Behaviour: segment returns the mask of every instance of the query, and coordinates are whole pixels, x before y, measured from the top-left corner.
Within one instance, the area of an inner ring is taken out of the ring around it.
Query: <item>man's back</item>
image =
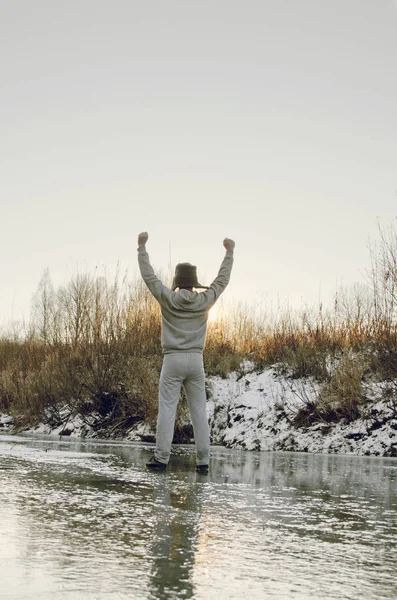
[[[159,301],[162,313],[162,343],[164,354],[181,351],[186,352],[202,352],[205,342],[209,310],[215,302],[216,298],[212,290],[201,293],[184,289],[174,292],[164,286]]]

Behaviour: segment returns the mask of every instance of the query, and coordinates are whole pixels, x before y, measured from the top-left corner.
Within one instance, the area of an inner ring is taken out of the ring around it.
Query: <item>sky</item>
[[[31,299],[46,268],[56,288],[67,283],[76,273],[106,273],[111,278],[117,269],[133,279],[137,276],[136,242],[139,231],[149,231],[148,251],[155,270],[165,272],[184,260],[197,265],[200,282],[209,284],[215,277],[224,254],[222,239],[230,236],[236,242],[234,271],[226,296],[234,303],[299,306],[329,302],[338,286],[363,282],[369,265],[368,241],[378,239],[378,222],[386,226],[397,221],[397,2],[390,0],[204,0],[195,3],[188,0],[83,0],[66,2],[15,0],[0,5],[1,175],[0,179],[1,235],[0,325],[29,318]]]

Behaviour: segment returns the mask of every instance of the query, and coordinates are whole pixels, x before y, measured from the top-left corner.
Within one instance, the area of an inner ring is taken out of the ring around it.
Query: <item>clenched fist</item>
[[[226,238],[225,238],[223,242],[223,244],[226,250],[231,251],[233,251],[235,247],[235,243],[232,239]]]
[[[149,236],[148,237],[148,232],[141,232],[138,236],[138,247],[142,247],[145,246]]]

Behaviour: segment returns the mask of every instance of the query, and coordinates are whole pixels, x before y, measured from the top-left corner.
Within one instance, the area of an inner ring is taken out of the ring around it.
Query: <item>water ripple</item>
[[[0,578],[4,600],[64,598],[68,600],[136,598],[157,600],[183,598],[208,599],[272,598],[383,599],[396,597],[397,537],[396,460],[360,457],[252,453],[214,448],[209,478],[197,475],[194,470],[194,453],[191,447],[179,448],[166,475],[147,472],[143,466],[152,451],[151,446],[14,437],[0,435]]]

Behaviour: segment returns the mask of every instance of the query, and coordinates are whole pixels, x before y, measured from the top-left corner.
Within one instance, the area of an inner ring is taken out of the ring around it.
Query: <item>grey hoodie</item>
[[[162,315],[162,345],[164,354],[179,352],[191,352],[202,353],[205,344],[208,316],[209,311],[229,283],[233,260],[233,251],[227,251],[216,278],[205,292],[199,293],[183,289],[175,292],[165,286],[156,276],[150,263],[148,254],[145,247],[138,247],[138,261],[141,274],[148,288],[160,304]]]

